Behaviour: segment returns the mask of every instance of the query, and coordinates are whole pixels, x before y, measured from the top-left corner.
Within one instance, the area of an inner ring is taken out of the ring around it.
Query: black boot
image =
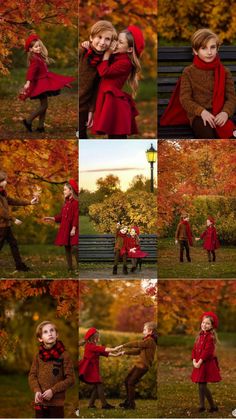
[[[22,271],[26,272],[30,271],[30,268],[24,263],[21,264],[16,266],[16,270],[18,271]]]
[[[32,132],[32,124],[27,122],[26,118],[25,120],[24,118],[22,122],[23,124],[29,132]]]
[[[115,409],[115,406],[112,405],[108,403],[106,403],[103,407],[102,405],[102,409]]]
[[[123,273],[124,275],[128,275],[128,270],[126,265],[124,265],[123,268]]]
[[[215,412],[219,410],[217,406],[212,406],[209,410],[209,412],[212,412],[210,413]]]
[[[45,128],[43,127],[39,127],[35,130],[40,133],[44,133],[45,132]]]
[[[116,275],[117,273],[117,265],[114,265],[113,268],[113,275]]]
[[[135,272],[137,268],[135,267],[137,266],[133,266],[131,269],[131,272]]]

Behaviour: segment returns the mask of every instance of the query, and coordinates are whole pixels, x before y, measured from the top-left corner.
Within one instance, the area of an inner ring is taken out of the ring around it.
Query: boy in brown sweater
[[[29,384],[31,389],[35,394],[35,418],[64,418],[64,407],[65,393],[68,387],[72,386],[75,382],[75,377],[73,364],[71,359],[62,342],[58,340],[58,334],[56,326],[50,321],[44,321],[38,325],[36,332],[36,336],[39,342],[41,343],[38,354],[34,357],[29,376]]]
[[[186,257],[188,262],[191,262],[190,251],[190,247],[188,246],[193,246],[193,236],[189,222],[189,217],[187,213],[182,213],[181,216],[180,221],[177,227],[175,235],[175,244],[180,244],[180,262],[184,262],[184,248],[186,252]]]
[[[34,197],[31,201],[23,200],[19,200],[8,196],[6,191],[7,181],[7,175],[5,171],[0,170],[0,250],[1,250],[6,240],[9,243],[10,249],[15,262],[16,270],[21,271],[29,271],[29,269],[22,260],[19,251],[17,241],[14,236],[11,227],[12,223],[19,225],[23,223],[10,215],[9,205],[16,206],[22,206],[33,205],[38,203],[38,198]]]
[[[127,275],[128,274],[127,261],[127,254],[125,250],[122,255],[120,255],[121,249],[125,247],[125,245],[127,237],[128,227],[124,225],[122,226],[119,222],[117,223],[116,236],[114,250],[114,258],[113,275],[117,275],[118,262],[119,264],[120,257],[122,257],[123,265],[123,274]]]
[[[88,49],[84,48],[79,48],[79,139],[87,139],[87,128],[92,127],[93,121],[93,114],[95,107],[97,90],[100,79],[97,70],[97,65],[102,61],[104,53],[110,46],[112,41],[117,38],[117,34],[113,26],[109,21],[102,20],[95,23],[92,27],[90,33],[90,46]]]
[[[135,387],[141,379],[146,373],[150,368],[154,360],[155,355],[157,346],[157,325],[153,322],[148,322],[144,324],[143,332],[144,338],[141,340],[130,342],[118,346],[114,349],[118,350],[123,349],[120,353],[122,355],[139,355],[133,367],[128,374],[125,380],[126,394],[127,392],[126,400],[119,406],[128,409],[135,409]]]

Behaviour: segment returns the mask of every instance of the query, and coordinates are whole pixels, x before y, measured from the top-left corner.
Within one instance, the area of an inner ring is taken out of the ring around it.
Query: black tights
[[[39,108],[34,111],[30,114],[29,118],[27,118],[27,122],[31,124],[36,117],[39,117],[39,128],[43,128],[44,126],[45,119],[48,106],[48,98],[46,97],[42,97],[44,98],[40,98],[40,104]]]
[[[103,384],[101,383],[94,383],[89,402],[89,407],[93,407],[97,398],[99,398],[101,402],[103,408],[107,403],[104,392]]]
[[[123,134],[119,134],[121,135],[108,135],[108,139],[127,139],[127,135]]]
[[[72,270],[73,268],[72,255],[76,256],[75,257],[77,268],[78,266],[78,248],[77,246],[73,246],[67,245],[69,246],[65,246],[66,259],[68,268],[68,270]]]
[[[207,399],[209,404],[211,408],[214,408],[216,406],[213,400],[213,398],[210,390],[208,389],[206,381],[202,383],[198,383],[199,389],[199,394],[200,408],[205,408],[205,398]]]
[[[207,251],[208,255],[208,261],[211,262],[211,261],[215,262],[216,258],[215,251],[213,250],[211,251],[209,250]],[[211,260],[211,256],[212,254],[212,258]]]

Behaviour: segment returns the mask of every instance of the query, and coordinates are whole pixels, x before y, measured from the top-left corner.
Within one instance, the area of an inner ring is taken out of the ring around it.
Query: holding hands
[[[115,357],[120,356],[125,354],[125,351],[122,351],[119,349],[123,348],[123,345],[118,345],[120,346],[117,346],[113,348],[107,347],[106,350],[107,351],[109,352],[109,356],[113,356]]]

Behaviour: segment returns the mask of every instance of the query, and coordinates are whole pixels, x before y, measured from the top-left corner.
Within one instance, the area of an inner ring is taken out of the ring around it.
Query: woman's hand
[[[220,126],[224,126],[228,119],[228,115],[227,112],[220,112],[220,113],[216,115],[215,120],[216,125]]]
[[[214,128],[216,127],[215,118],[215,116],[208,111],[207,110],[203,110],[201,114],[201,117],[203,121],[205,127],[207,125],[207,121],[211,127]]]

